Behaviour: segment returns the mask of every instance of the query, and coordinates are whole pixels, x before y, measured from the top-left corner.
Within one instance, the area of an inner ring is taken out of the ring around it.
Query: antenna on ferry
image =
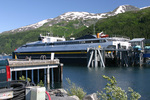
[[[93,34],[95,34],[95,25],[98,20],[96,18],[94,21],[93,30]]]
[[[53,33],[50,33],[50,36],[53,36]]]
[[[93,33],[95,34],[95,22],[94,24],[93,30],[94,32]]]
[[[50,34],[51,33],[48,33],[48,37]]]

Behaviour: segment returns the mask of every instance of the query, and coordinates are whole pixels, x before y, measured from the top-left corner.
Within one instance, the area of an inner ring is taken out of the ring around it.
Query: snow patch
[[[148,7],[144,7],[140,8],[141,10],[144,9],[149,8],[150,6],[146,6]]]
[[[120,6],[119,7],[116,11],[115,14],[124,13],[126,8],[126,6],[124,5]]]
[[[42,26],[46,23],[47,23],[49,19],[45,19],[47,20],[43,20],[37,23],[25,26],[22,27],[17,29],[11,30],[11,32],[19,31],[17,32],[21,31],[24,31],[30,29],[28,28],[33,28],[34,29],[38,28]]]
[[[59,19],[70,20],[83,19],[83,20],[90,19],[97,19],[104,18],[102,17],[106,14],[100,14],[100,15],[92,13],[84,12],[68,12],[64,14],[59,16],[61,18]]]
[[[48,20],[45,20],[41,21],[37,23],[26,26],[20,28],[26,28],[31,27],[36,28],[40,27],[44,24],[48,22]]]

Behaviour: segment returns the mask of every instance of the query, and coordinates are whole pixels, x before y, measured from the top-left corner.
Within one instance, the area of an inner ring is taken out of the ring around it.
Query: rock
[[[88,95],[83,98],[83,100],[98,100],[97,95],[98,94],[94,93],[89,95]]]
[[[59,91],[65,94],[67,94],[67,91],[64,89],[58,89]]]
[[[79,100],[79,98],[78,97],[74,95],[75,96],[68,96],[67,93],[64,89],[52,89],[54,90],[49,90],[48,92],[51,98],[51,100]],[[48,100],[48,98],[46,95],[46,100]]]
[[[69,96],[76,100],[81,100],[75,95],[73,96]]]
[[[78,100],[80,99],[76,96],[71,96],[61,97],[55,96],[51,96],[51,100]]]
[[[54,90],[50,90],[48,91],[50,95],[56,96],[63,97],[67,95],[67,92],[63,89],[52,89]]]

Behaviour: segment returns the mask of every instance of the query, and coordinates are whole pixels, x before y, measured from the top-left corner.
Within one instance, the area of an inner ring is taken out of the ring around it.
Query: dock
[[[64,64],[60,63],[59,59],[55,59],[51,60],[50,59],[44,60],[35,60],[27,59],[29,60],[23,59],[8,59],[9,66],[8,64],[9,68],[10,66],[11,79],[9,80],[19,80],[19,77],[25,76],[26,80],[27,78],[31,78],[31,82],[35,83],[35,79],[37,84],[38,82],[39,84],[40,80],[43,80],[45,85],[48,84],[52,83],[53,82],[62,82],[63,80],[63,65]]]
[[[132,66],[142,66],[146,64],[148,62],[149,64],[150,60],[150,49],[146,49],[144,48],[145,44],[145,39],[143,38],[135,38],[130,41],[132,47],[129,49],[125,49],[120,46],[120,48],[118,45],[118,48],[98,48],[100,47],[94,48],[87,48],[87,65],[88,69],[90,67],[96,67],[100,66],[101,67],[105,67],[107,64],[115,66],[127,66],[125,67]],[[137,44],[140,48],[141,49],[135,48],[134,48]]]

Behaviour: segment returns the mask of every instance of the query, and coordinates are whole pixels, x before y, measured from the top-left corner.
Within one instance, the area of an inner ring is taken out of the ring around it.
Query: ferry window
[[[58,43],[54,43],[54,45],[58,45]]]
[[[86,41],[81,41],[82,44],[86,43],[84,42]]]
[[[34,45],[27,45],[27,47],[32,47]]]
[[[47,46],[47,43],[45,43],[45,46]]]
[[[57,41],[63,41],[61,39],[57,39]]]
[[[38,44],[33,44],[35,45],[31,45],[34,46],[38,46]]]
[[[93,40],[89,41],[85,41],[85,43],[99,43],[101,41],[99,40]]]
[[[71,42],[73,41],[69,42],[66,42],[54,43],[54,45],[67,45],[78,44],[82,44],[86,42],[84,41],[77,41]],[[49,45],[50,45],[50,44],[49,43]]]
[[[41,44],[41,46],[45,46],[45,44]]]
[[[38,46],[45,46],[45,44],[38,44]]]
[[[104,40],[101,40],[102,43],[106,42],[106,40],[102,39]]]
[[[22,47],[27,47],[27,45],[23,45]]]
[[[77,41],[76,44],[79,44],[79,41]]]
[[[85,41],[85,43],[91,43],[91,41]]]
[[[93,40],[95,41],[91,41],[94,43],[99,43],[99,40]]]
[[[106,39],[109,41],[115,41],[112,39]]]
[[[33,46],[45,46],[45,44],[36,44]]]
[[[54,45],[54,43],[49,43],[46,45]]]

